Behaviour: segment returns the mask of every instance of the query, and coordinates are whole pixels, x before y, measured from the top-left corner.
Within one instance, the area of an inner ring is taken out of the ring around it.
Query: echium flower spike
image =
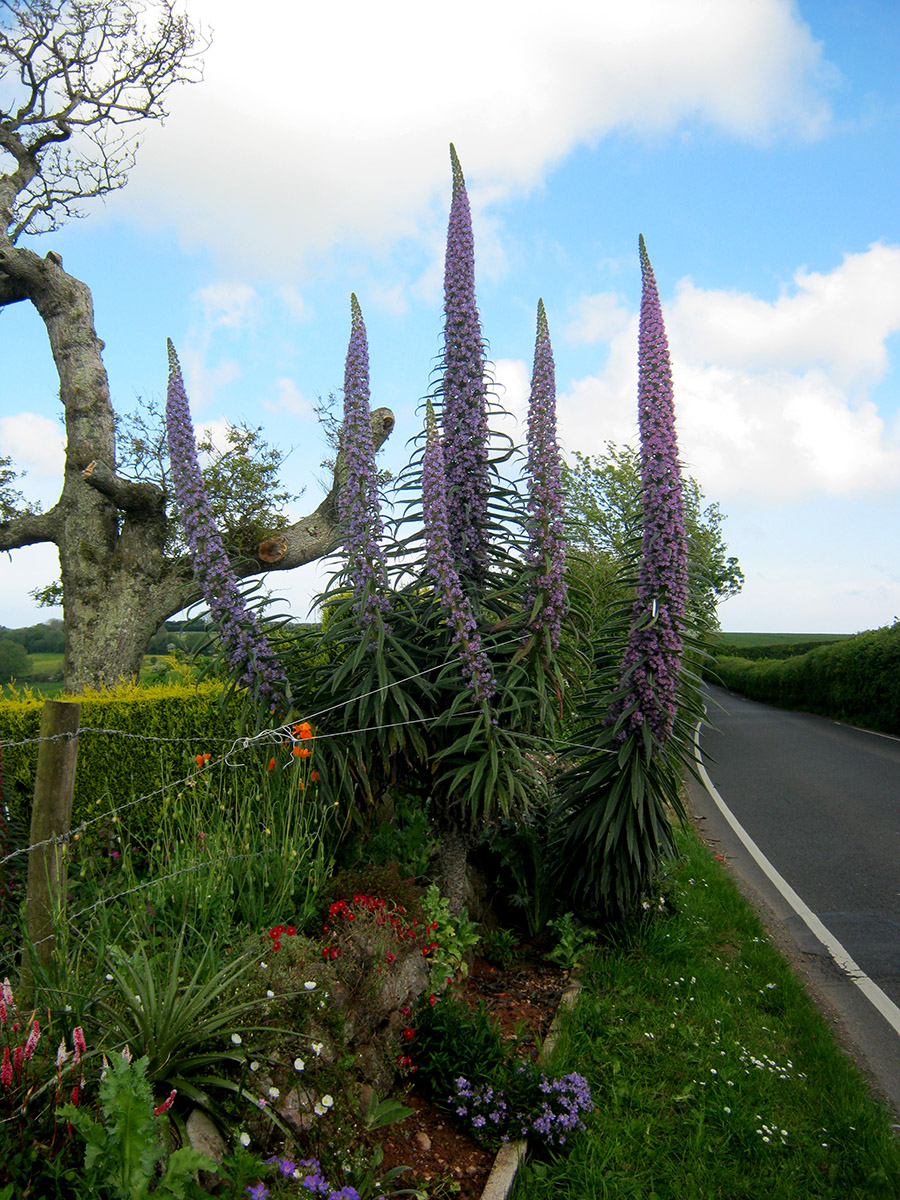
[[[274,701],[284,694],[286,683],[282,669],[254,615],[247,607],[239,589],[237,578],[228,558],[208,500],[197,456],[193,423],[179,363],[173,344],[168,340],[169,373],[166,407],[167,440],[176,501],[185,536],[192,555],[195,576],[220,631],[222,648],[240,686],[245,687],[260,700]]]
[[[470,208],[464,177],[454,146],[450,146],[453,181],[445,260],[444,301],[445,315],[441,414],[447,489],[447,517],[451,551],[463,582],[479,583],[484,579],[488,550],[488,504],[490,487],[484,347],[475,296],[474,245]]]
[[[533,573],[526,588],[526,601],[532,616],[530,627],[535,634],[545,634],[550,651],[555,651],[559,646],[561,626],[568,607],[565,560],[564,512],[562,490],[562,469],[557,441],[555,367],[543,300],[538,303],[537,330],[527,429],[527,458],[529,530],[527,561]]]
[[[426,443],[422,463],[422,495],[428,570],[433,579],[448,623],[453,632],[452,639],[459,647],[463,671],[476,702],[486,711],[495,688],[491,665],[483,648],[470,601],[464,591],[451,552],[447,513],[447,491],[444,450],[430,399],[426,407]]]
[[[642,293],[639,334],[639,384],[638,391],[643,521],[641,565],[631,633],[623,659],[621,681],[628,694],[610,710],[610,721],[628,712],[621,735],[636,731],[646,720],[657,747],[662,748],[670,737],[675,719],[686,610],[688,572],[682,482],[675,427],[672,377],[667,340],[657,286],[642,235],[639,244],[642,277]]]
[[[386,571],[380,542],[383,530],[377,485],[369,399],[369,367],[366,329],[356,295],[351,294],[351,332],[345,366],[343,423],[341,433],[338,507],[344,548],[355,597],[354,606],[363,628],[372,628],[388,608]]]

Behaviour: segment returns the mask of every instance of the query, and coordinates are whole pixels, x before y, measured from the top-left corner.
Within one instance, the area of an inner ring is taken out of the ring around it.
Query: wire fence
[[[246,736],[212,736],[205,734],[200,738],[140,734],[102,726],[84,726],[77,731],[12,740],[0,740],[0,756],[4,750],[94,737],[122,739],[129,742],[184,747],[216,746],[224,748],[218,758],[206,760],[188,773],[167,781],[157,788],[110,807],[66,830],[8,851],[0,857],[0,871],[31,852],[52,846],[66,847],[101,824],[117,824],[121,816],[172,793],[180,795],[184,788],[196,785],[205,773],[224,767],[237,770],[247,765],[247,753],[262,747],[281,747],[306,742],[295,731],[305,723],[312,724],[344,707],[348,701],[320,708],[300,719],[278,724]],[[102,896],[65,917],[66,925],[73,927],[100,908],[184,875],[199,872],[214,863],[201,860],[170,873],[154,877]],[[315,734],[317,741],[335,740],[408,726],[434,724],[443,718],[438,715],[367,727]],[[548,751],[561,752],[593,748],[574,741],[560,742],[533,736],[532,741],[545,744]],[[274,852],[268,850],[228,856],[228,861],[257,858]],[[0,972],[6,963],[14,963],[18,955],[12,952],[0,955]],[[441,664],[399,681],[404,683],[441,669]],[[397,685],[388,683],[354,699],[363,699]],[[53,937],[49,935],[34,942],[35,947]],[[467,715],[475,715],[477,710],[473,709]]]

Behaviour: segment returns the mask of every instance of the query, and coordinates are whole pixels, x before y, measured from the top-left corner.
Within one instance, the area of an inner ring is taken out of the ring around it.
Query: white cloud
[[[65,438],[63,426],[59,422],[45,416],[26,411],[0,418],[0,453],[10,457],[18,470],[27,472],[29,483],[40,485],[52,481],[57,493],[61,490],[65,461]],[[26,483],[24,490],[30,494],[31,490]]]
[[[697,289],[689,278],[680,282],[674,302],[667,311],[667,327],[673,352],[694,362],[755,369],[799,369],[818,362],[843,386],[872,382],[883,375],[889,362],[885,339],[900,328],[900,246],[875,243],[865,252],[846,255],[841,265],[830,273],[796,271],[793,288],[771,303],[742,293]]]
[[[569,341],[591,343],[601,339],[609,340],[628,327],[632,315],[623,307],[621,297],[613,293],[600,293],[583,298],[578,306],[578,316],[566,327],[565,336]]]
[[[290,416],[304,418],[312,417],[314,413],[313,407],[309,400],[302,394],[295,381],[288,377],[278,377],[275,381],[277,400],[261,400],[261,407],[272,413],[286,413]]]
[[[551,6],[531,0],[457,0],[452,12],[414,0],[391,0],[386,6],[351,0],[339,5],[298,5],[287,0],[257,0],[251,16],[239,0],[193,0],[192,15],[214,26],[202,84],[173,93],[168,125],[149,129],[132,184],[110,206],[141,214],[148,222],[174,225],[185,244],[210,246],[220,258],[289,273],[327,253],[339,241],[384,246],[393,239],[429,236],[439,216],[433,202],[448,186],[447,142],[456,141],[471,181],[474,210],[537,183],[578,144],[591,144],[614,129],[656,135],[699,121],[734,137],[759,141],[784,133],[808,139],[820,135],[831,120],[821,89],[827,77],[820,49],[790,0],[678,0],[592,0],[562,0]]]
[[[210,331],[219,327],[233,330],[241,328],[254,318],[258,300],[258,296],[254,288],[242,282],[230,281],[210,284],[196,292],[193,298],[195,302],[199,301],[202,311],[204,329]]]
[[[795,273],[796,291],[769,302],[750,295],[705,290],[682,280],[672,303],[663,305],[670,336],[680,451],[686,466],[708,493],[717,497],[740,496],[775,505],[809,496],[851,496],[900,487],[900,443],[865,390],[883,376],[889,365],[887,338],[900,327],[900,247],[875,244],[863,253],[848,256],[830,273]],[[636,441],[637,321],[633,315],[627,327],[610,338],[608,360],[600,373],[574,382],[559,402],[561,437],[566,448],[601,454],[606,440]],[[575,329],[589,329],[592,313],[609,311],[608,296],[583,300]]]

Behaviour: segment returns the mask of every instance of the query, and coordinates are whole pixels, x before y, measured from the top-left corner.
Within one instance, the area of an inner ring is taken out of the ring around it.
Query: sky
[[[724,537],[747,577],[744,590],[719,608],[725,631],[850,632],[890,624],[900,613],[900,9],[896,0],[634,0],[459,0],[450,8],[406,0],[324,5],[285,0],[187,0],[187,13],[211,36],[202,82],[171,92],[166,123],[147,127],[129,185],[62,230],[27,242],[40,253],[61,252],[67,270],[90,284],[116,410],[165,395],[167,336],[179,351],[196,426],[221,431],[228,421],[251,423],[288,453],[283,474],[296,519],[321,500],[327,447],[314,408],[340,389],[350,325],[349,293],[357,294],[368,328],[373,404],[393,408],[397,423],[381,462],[395,471],[405,463],[441,344],[443,255],[451,182],[448,144],[454,142],[465,171],[474,221],[478,304],[496,380],[522,441],[539,297],[546,306],[556,361],[559,437],[564,453],[602,454],[608,441],[637,443],[638,234],[644,234],[660,292],[672,360],[682,466],[725,514]],[[0,312],[0,449],[27,473],[20,486],[29,499],[51,506],[59,494],[63,453],[58,386],[42,324],[33,309],[20,303]],[[15,628],[61,614],[37,607],[29,592],[56,578],[55,547],[43,545],[0,556],[0,624]],[[267,579],[299,620],[323,581],[321,564]]]

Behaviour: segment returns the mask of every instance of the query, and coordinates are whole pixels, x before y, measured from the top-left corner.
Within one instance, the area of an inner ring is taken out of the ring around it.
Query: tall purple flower
[[[463,670],[475,700],[485,710],[495,690],[493,675],[488,658],[482,647],[470,601],[463,590],[451,550],[449,528],[444,448],[438,430],[433,407],[429,399],[426,410],[426,443],[422,463],[422,495],[425,530],[427,568],[433,579],[448,623],[453,631],[452,641],[459,646]]]
[[[340,452],[340,481],[338,505],[344,549],[355,596],[355,610],[364,628],[370,628],[388,608],[386,572],[380,542],[383,530],[376,479],[375,454],[372,436],[369,400],[369,368],[366,329],[356,295],[351,294],[351,333],[345,365],[343,421]]]
[[[446,248],[444,294],[445,317],[441,416],[442,420],[447,491],[447,518],[451,551],[461,577],[477,583],[483,578],[487,563],[488,539],[487,524],[490,487],[484,350],[474,285],[474,246],[470,210],[463,173],[455,149],[451,143],[453,187]]]
[[[541,299],[538,304],[537,331],[527,429],[527,473],[529,485],[529,542],[527,561],[533,572],[525,591],[526,604],[532,612],[531,629],[536,633],[546,633],[550,649],[555,651],[559,645],[561,625],[568,606],[565,561],[564,513],[562,491],[562,469],[556,435],[555,367],[544,305]]]
[[[659,749],[663,747],[672,733],[683,644],[684,622],[687,599],[687,563],[682,484],[675,428],[672,379],[667,341],[657,287],[642,235],[639,244],[642,273],[642,293],[639,336],[639,427],[640,431],[643,529],[641,566],[631,632],[623,659],[621,681],[629,694],[610,709],[610,722],[630,709],[622,734],[637,731],[645,720]]]
[[[274,701],[283,695],[286,682],[282,669],[254,615],[248,608],[240,592],[237,578],[228,558],[208,501],[197,457],[193,424],[178,359],[173,344],[168,340],[169,371],[166,408],[167,439],[177,507],[193,561],[194,572],[212,615],[220,630],[222,647],[226,659],[237,676],[237,682],[264,700]]]

